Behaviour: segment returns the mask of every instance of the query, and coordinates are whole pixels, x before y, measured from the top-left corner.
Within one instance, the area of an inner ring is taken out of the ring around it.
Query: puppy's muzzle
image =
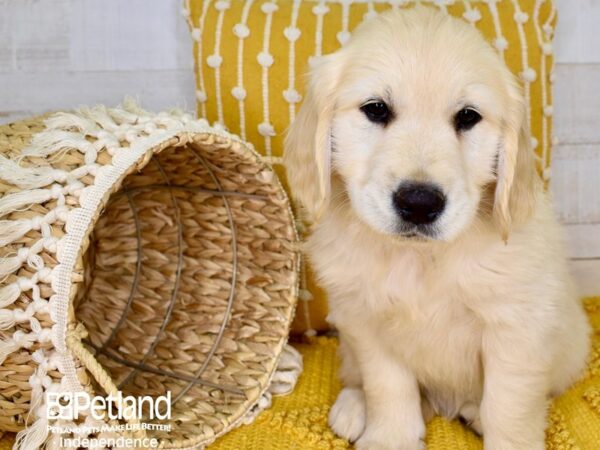
[[[417,225],[426,225],[434,222],[440,216],[444,209],[446,202],[446,198],[442,191],[433,184],[425,183],[408,182],[401,184],[397,190],[393,193],[393,204],[397,213],[405,222]]]

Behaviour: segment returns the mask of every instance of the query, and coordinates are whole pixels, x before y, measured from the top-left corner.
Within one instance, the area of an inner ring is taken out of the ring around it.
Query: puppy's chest
[[[391,262],[386,276],[375,285],[368,286],[370,277],[364,278],[365,289],[374,292],[377,298],[372,298],[373,303],[365,308],[370,316],[369,325],[394,355],[409,366],[421,384],[432,391],[457,394],[461,397],[478,390],[481,380],[480,354],[481,346],[481,322],[473,312],[466,306],[468,295],[457,282],[451,268],[438,266],[434,259],[422,255],[411,260],[410,255]]]
[[[457,392],[467,392],[480,383],[481,371],[480,362],[481,340],[481,325],[472,312],[459,303],[449,298],[432,300],[428,306],[420,308],[410,316],[404,311],[391,307],[372,317],[369,323],[374,333],[378,334],[379,339],[395,357],[404,362],[413,372],[421,384],[434,391]]]
[[[336,258],[330,259],[330,252],[316,253],[315,262],[329,293],[330,309],[330,320],[341,329],[352,327],[369,327],[382,346],[386,346],[393,355],[407,364],[422,384],[433,390],[458,393],[470,392],[480,381],[481,324],[473,312],[467,307],[469,293],[459,281],[460,276],[455,265],[447,263],[430,255],[410,250],[394,253],[382,251],[376,247],[368,248],[353,248],[351,253],[346,247],[340,246]]]

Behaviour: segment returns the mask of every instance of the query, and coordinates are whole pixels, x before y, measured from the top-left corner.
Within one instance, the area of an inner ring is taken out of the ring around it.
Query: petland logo
[[[129,396],[124,397],[120,391],[115,395],[110,395],[106,397],[98,396],[91,397],[87,392],[63,393],[46,393],[48,419],[77,420],[81,414],[90,415],[97,420],[109,419],[116,420],[139,420],[143,418],[151,420],[155,419],[164,420],[171,418],[171,391],[164,396],[154,397],[146,396],[139,397]],[[148,413],[146,417],[142,414],[145,408]]]

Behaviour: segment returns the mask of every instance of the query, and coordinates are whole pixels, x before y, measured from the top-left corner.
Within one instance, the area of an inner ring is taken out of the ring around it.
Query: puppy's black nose
[[[445,206],[445,197],[441,190],[432,184],[424,183],[402,183],[393,196],[393,203],[397,212],[404,221],[417,225],[428,224],[434,222],[442,212]]]

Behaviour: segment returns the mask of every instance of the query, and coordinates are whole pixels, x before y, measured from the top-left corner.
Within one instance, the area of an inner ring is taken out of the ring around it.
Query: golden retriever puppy
[[[391,11],[359,26],[346,46],[321,60],[313,70],[308,93],[287,137],[285,160],[292,191],[316,223],[305,248],[330,299],[329,321],[340,331],[341,376],[344,386],[330,412],[329,422],[335,433],[356,443],[358,449],[422,449],[426,422],[434,413],[464,420],[483,436],[486,450],[543,450],[548,399],[566,389],[582,373],[589,345],[589,325],[569,278],[559,227],[535,171],[524,100],[517,81],[480,33],[466,23],[425,6],[405,11]]]

